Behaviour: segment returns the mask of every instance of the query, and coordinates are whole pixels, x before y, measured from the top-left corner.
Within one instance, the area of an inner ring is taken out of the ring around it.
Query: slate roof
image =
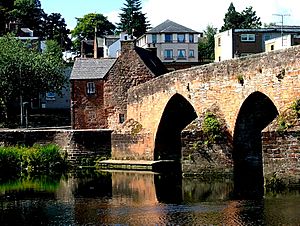
[[[151,71],[155,76],[158,76],[164,74],[168,72],[165,66],[157,56],[152,52],[143,48],[138,47],[134,47],[136,52],[140,57],[144,63]]]
[[[104,77],[113,65],[115,63],[116,59],[109,59],[103,58],[99,59],[89,58],[77,58],[75,61],[72,72],[70,78],[72,80],[79,79],[100,79],[104,78]]]
[[[176,23],[170,20],[166,20],[166,21],[153,28],[146,32],[147,33],[149,34],[154,33],[200,33],[191,29]]]

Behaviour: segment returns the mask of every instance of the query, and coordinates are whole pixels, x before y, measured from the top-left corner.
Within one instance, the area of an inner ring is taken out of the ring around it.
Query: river
[[[296,190],[277,193],[267,193],[262,199],[252,200],[234,199],[233,192],[234,185],[231,179],[220,179],[216,180],[208,179],[183,178],[177,175],[158,174],[151,172],[107,171],[99,171],[93,173],[81,171],[60,177],[24,177],[19,180],[0,182],[0,225],[108,225],[300,225],[300,191]]]

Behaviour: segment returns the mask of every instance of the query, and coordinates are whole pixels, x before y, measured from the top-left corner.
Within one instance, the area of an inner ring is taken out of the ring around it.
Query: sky
[[[257,16],[261,18],[261,23],[269,23],[273,22],[281,26],[282,17],[273,15],[276,14],[285,15],[283,18],[284,25],[300,25],[300,0],[141,0],[142,4],[142,10],[146,15],[152,27],[154,27],[168,19],[192,29],[201,32],[209,25],[220,29],[223,24],[223,20],[231,1],[239,13],[247,7],[252,6],[255,11]],[[110,22],[115,23],[119,22],[119,14],[124,6],[125,0],[40,0],[42,7],[46,13],[60,13],[65,19],[69,29],[73,29],[76,25],[76,17],[79,18],[89,13],[100,13],[106,16]]]

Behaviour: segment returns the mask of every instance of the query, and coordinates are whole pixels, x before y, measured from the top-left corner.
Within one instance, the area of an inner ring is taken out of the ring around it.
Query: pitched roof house
[[[147,81],[166,72],[166,68],[158,58],[150,51],[137,47],[133,40],[121,41],[121,55],[116,59],[104,58],[100,59],[82,58],[77,58],[74,65],[70,79],[71,83],[71,120],[73,129],[97,129],[104,128],[115,129],[118,125],[126,120],[127,112],[127,90],[132,87]]]
[[[169,65],[173,65],[175,63],[179,65],[183,65],[185,64],[189,67],[198,62],[198,37],[200,33],[191,29],[174,22],[170,20],[167,20],[162,23],[146,32],[146,33],[137,40],[137,45],[141,47],[146,49],[150,49],[155,52],[158,58],[169,68]]]

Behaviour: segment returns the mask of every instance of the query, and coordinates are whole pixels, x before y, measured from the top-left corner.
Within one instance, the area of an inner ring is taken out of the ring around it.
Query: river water
[[[296,190],[277,193],[267,193],[263,199],[252,200],[232,199],[234,184],[230,179],[215,180],[186,178],[176,175],[157,174],[150,172],[100,171],[93,173],[83,171],[60,177],[24,177],[19,180],[0,182],[0,225],[300,225],[300,191]]]

